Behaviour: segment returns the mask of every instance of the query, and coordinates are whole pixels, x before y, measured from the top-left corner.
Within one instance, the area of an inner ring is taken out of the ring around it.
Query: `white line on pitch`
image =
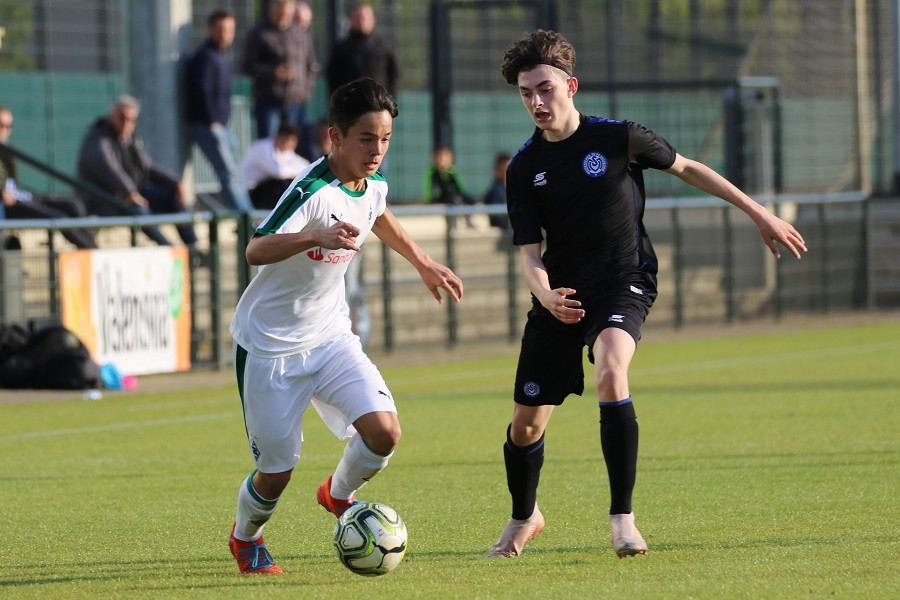
[[[183,423],[204,421],[225,418],[236,418],[237,412],[230,412],[191,416],[169,419],[161,419],[126,422],[91,427],[73,428],[16,434],[0,436],[0,442],[27,439],[31,439],[64,435],[91,433],[145,427],[171,425]]]

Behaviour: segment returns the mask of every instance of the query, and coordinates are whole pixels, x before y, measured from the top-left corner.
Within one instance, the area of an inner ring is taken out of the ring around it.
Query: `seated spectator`
[[[475,204],[475,199],[468,195],[454,163],[453,151],[448,147],[443,146],[435,149],[432,156],[432,163],[425,172],[425,199],[427,203],[436,204],[446,204],[450,205]]]
[[[15,157],[10,153],[0,149],[0,213],[0,219],[46,219],[87,217],[87,212],[81,200],[75,197],[36,196],[29,192],[18,187],[18,177]],[[79,249],[92,249],[96,247],[92,232],[88,230],[72,229],[63,229],[60,233]],[[8,108],[0,105],[0,143],[6,144],[11,134],[13,123],[13,112]]]
[[[494,165],[492,182],[484,197],[484,204],[489,205],[506,205],[506,172],[511,159],[509,154],[501,152],[496,155]],[[509,229],[509,222],[508,217],[504,214],[493,214],[489,216],[489,222],[491,226],[505,232]]]
[[[274,137],[258,140],[251,144],[241,163],[242,175],[250,190],[250,197],[253,204],[257,209],[272,209],[294,178],[310,164],[308,160],[295,153],[299,140],[298,130],[293,125],[283,124],[278,128]]]
[[[144,148],[142,140],[134,133],[140,110],[139,102],[131,96],[123,95],[114,103],[106,117],[99,118],[88,128],[79,153],[77,173],[79,178],[122,200],[139,214],[172,214],[186,212],[185,202],[186,198],[184,185],[174,174],[154,162]],[[92,198],[87,198],[88,208],[93,215],[107,216],[118,214],[113,208]],[[176,225],[181,239],[187,246],[194,246],[198,240],[191,224]],[[156,226],[146,226],[141,229],[151,240],[161,245],[171,244]]]
[[[449,147],[443,146],[435,149],[432,155],[432,163],[425,172],[425,199],[427,203],[436,204],[445,204],[453,206],[465,205],[474,205],[477,201],[468,194],[455,166],[453,152]],[[474,227],[470,214],[465,219],[468,227]],[[449,224],[451,229],[455,227],[455,217],[451,217]]]

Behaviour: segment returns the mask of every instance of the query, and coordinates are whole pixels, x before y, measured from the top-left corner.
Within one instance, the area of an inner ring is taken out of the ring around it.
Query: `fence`
[[[888,193],[894,185],[896,106],[895,2],[891,0],[649,0],[645,2],[561,0],[374,0],[379,32],[395,46],[402,74],[398,98],[401,112],[395,126],[389,167],[393,202],[416,203],[422,199],[424,174],[433,145],[450,139],[469,190],[477,194],[488,187],[494,153],[518,149],[532,129],[514,91],[500,79],[499,64],[505,48],[527,28],[557,26],[578,48],[579,108],[588,114],[636,120],[666,136],[684,154],[731,175],[728,153],[746,153],[727,141],[730,90],[714,83],[765,77],[778,82],[776,108],[781,129],[773,151],[784,175],[780,191],[787,193],[825,193],[860,190]],[[73,171],[79,143],[90,120],[103,114],[119,92],[152,95],[177,88],[142,60],[149,57],[158,62],[183,60],[204,37],[206,16],[215,8],[228,7],[238,16],[238,36],[230,55],[236,68],[240,63],[246,31],[258,20],[260,3],[250,0],[132,3],[115,0],[83,0],[49,8],[45,1],[0,0],[0,26],[6,29],[0,53],[0,90],[17,117],[14,145],[62,169]],[[137,126],[151,154],[176,171],[184,165],[159,142],[175,137],[178,96],[164,97],[165,114],[146,113]],[[347,30],[343,13],[351,0],[313,0],[313,39],[320,62],[327,61],[331,42]],[[142,47],[138,32],[154,24],[135,18],[147,10],[164,11],[189,5],[190,16],[169,40],[174,52]],[[686,192],[675,179],[647,177],[650,196],[675,196]],[[312,119],[322,117],[327,103],[326,83],[321,78],[309,108]],[[22,174],[25,186],[43,189],[47,180],[34,172]],[[445,16],[441,37],[428,30],[437,12]],[[438,62],[431,44],[443,40],[449,54]],[[432,80],[449,86],[437,103],[431,89]],[[235,92],[247,105],[247,80],[236,81]],[[675,89],[672,84],[692,81],[699,85]]]
[[[813,249],[799,262],[788,256],[776,262],[759,240],[758,231],[742,213],[720,202],[705,199],[649,200],[644,219],[660,260],[659,297],[649,319],[647,327],[680,327],[707,324],[781,319],[796,315],[879,308],[873,272],[870,201],[852,193],[832,196],[779,197],[770,206],[796,225]],[[531,299],[519,276],[517,255],[509,240],[487,224],[487,215],[502,212],[503,208],[401,206],[393,210],[413,236],[436,260],[449,265],[461,276],[466,287],[464,302],[437,304],[423,286],[414,269],[374,237],[362,253],[367,304],[374,324],[368,348],[373,352],[472,345],[517,340]],[[58,232],[69,227],[97,229],[101,248],[119,248],[148,244],[139,229],[144,223],[170,227],[177,223],[193,223],[201,240],[191,268],[192,362],[198,367],[223,367],[231,361],[228,325],[241,291],[253,273],[242,257],[244,244],[262,213],[222,216],[202,211],[189,216],[116,217],[46,221],[0,221],[0,229],[23,240],[22,250],[4,250],[0,259],[0,323],[60,320],[58,253],[69,248]],[[472,215],[474,228],[447,225],[464,215]]]

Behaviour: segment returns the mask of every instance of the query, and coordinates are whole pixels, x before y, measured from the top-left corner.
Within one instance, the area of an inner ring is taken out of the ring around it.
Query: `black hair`
[[[328,118],[329,126],[337,127],[345,136],[353,125],[365,114],[375,112],[387,111],[393,119],[398,116],[398,109],[396,101],[383,85],[368,77],[362,77],[337,88],[330,98]]]
[[[236,20],[235,14],[229,10],[223,9],[218,10],[210,14],[207,20],[207,25],[210,26],[219,21],[224,19],[229,18]]]

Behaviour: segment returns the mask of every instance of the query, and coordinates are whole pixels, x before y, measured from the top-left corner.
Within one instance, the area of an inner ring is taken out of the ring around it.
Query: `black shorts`
[[[581,395],[584,389],[583,348],[587,345],[589,360],[593,363],[593,345],[602,330],[611,327],[622,329],[630,334],[636,342],[640,339],[641,329],[655,298],[655,292],[634,292],[628,284],[620,293],[609,294],[601,300],[583,304],[585,318],[577,324],[563,324],[552,315],[532,297],[533,307],[529,312],[523,335],[516,376],[514,399],[516,403],[528,406],[561,405],[569,394]]]

